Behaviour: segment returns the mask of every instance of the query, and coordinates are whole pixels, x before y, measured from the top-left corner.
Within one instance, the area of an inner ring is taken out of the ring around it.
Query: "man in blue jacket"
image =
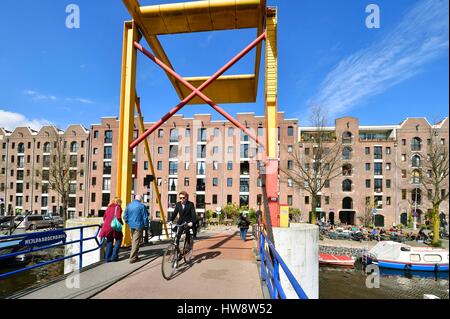
[[[141,202],[142,198],[140,195],[136,195],[134,200],[127,206],[124,215],[124,220],[129,226],[131,230],[132,241],[132,245],[129,262],[134,263],[139,261],[138,255],[140,243],[142,238],[144,228],[149,227],[149,215],[146,206]]]

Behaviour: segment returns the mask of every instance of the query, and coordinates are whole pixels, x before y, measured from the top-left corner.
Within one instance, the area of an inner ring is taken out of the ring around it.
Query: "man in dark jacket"
[[[187,227],[191,228],[195,225],[196,221],[196,212],[194,203],[190,202],[188,199],[189,195],[185,191],[181,191],[179,195],[180,200],[176,205],[173,213],[170,219],[171,224],[179,214],[179,217],[177,223],[180,224],[187,222]],[[181,232],[177,232],[177,245],[181,236]],[[187,240],[190,235],[189,231],[186,232]]]

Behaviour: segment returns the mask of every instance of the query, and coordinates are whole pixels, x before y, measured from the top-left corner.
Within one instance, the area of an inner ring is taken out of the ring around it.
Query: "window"
[[[293,187],[293,180],[290,178],[288,178],[287,183],[288,187]]]
[[[391,181],[392,180],[388,179],[386,181],[386,188],[389,189],[391,188]]]
[[[382,175],[383,173],[382,163],[374,163],[374,175]]]
[[[92,168],[92,170],[95,170],[93,171],[97,170],[97,162],[95,161],[93,161]]]
[[[441,145],[445,145],[445,138],[441,138],[441,139],[440,142],[441,140]]]
[[[344,144],[348,144],[352,142],[352,133],[347,131],[348,132],[344,132],[342,136],[342,141]]]
[[[380,146],[375,146],[374,149],[374,159],[382,159],[383,157],[382,151],[382,147]]]
[[[170,132],[170,142],[178,142],[178,129],[174,128],[176,129],[171,129]]]
[[[330,181],[329,180],[325,180],[324,185],[325,188],[329,188],[330,186]]]
[[[112,159],[112,147],[110,146],[105,146],[104,151],[104,159]]]
[[[402,145],[405,146],[406,146],[406,139],[402,139]]]
[[[352,153],[352,149],[349,147],[344,147],[343,151],[342,152],[342,158],[345,160],[350,160],[351,158]]]
[[[390,206],[391,204],[391,197],[386,197],[386,205]]]
[[[370,155],[370,147],[365,147],[365,155]]]
[[[103,167],[103,174],[105,175],[109,175],[111,174],[111,170],[112,164],[111,162],[104,162]]]
[[[178,162],[174,162],[172,161],[170,162],[169,163],[169,175],[177,175],[178,173]]]
[[[148,170],[149,168],[149,162],[148,161],[144,161],[144,170]]]
[[[164,136],[164,130],[163,129],[159,129],[158,132],[158,138],[163,138]]]
[[[218,161],[213,161],[213,170],[217,171],[219,166]]]
[[[288,160],[287,163],[287,167],[289,170],[293,170],[293,161],[292,160]]]
[[[352,181],[348,179],[347,179],[343,181],[342,185],[342,189],[344,192],[348,192],[352,191]]]
[[[162,186],[162,178],[157,178],[157,184],[158,186]]]
[[[97,155],[99,152],[98,148],[93,148],[93,155]]]
[[[330,204],[330,197],[329,196],[325,196],[325,204],[328,205]]]
[[[287,204],[288,206],[292,206],[293,204],[293,199],[292,195],[288,195],[287,198]]]
[[[414,184],[420,184],[421,182],[421,172],[418,170],[414,170],[412,173],[412,178],[411,182]]]
[[[158,147],[158,154],[163,154],[163,147]]]
[[[402,189],[401,192],[401,196],[402,200],[406,200],[407,196],[407,191],[406,189]]]
[[[94,132],[94,139],[97,139],[99,136],[99,132],[100,131],[96,130]]]
[[[420,151],[421,149],[422,140],[420,138],[416,137],[414,137],[411,141],[411,151]]]
[[[103,193],[102,196],[102,207],[107,207],[109,205],[110,199],[110,193]]]
[[[418,155],[414,155],[412,158],[412,167],[418,168],[421,167],[421,157]]]
[[[218,129],[220,128],[214,128],[214,137],[219,137],[220,130]]]
[[[206,142],[207,140],[207,129],[205,128],[199,128],[198,131],[198,141],[201,142]]]
[[[206,145],[197,145],[197,158],[206,158]]]
[[[371,167],[371,164],[370,163],[366,163],[365,165],[365,169],[366,171],[370,171]]]
[[[206,189],[206,183],[204,178],[198,178],[197,180],[197,184],[196,191],[205,191]]]
[[[177,191],[177,189],[178,179],[176,178],[169,178],[168,183],[169,191]]]
[[[351,176],[352,174],[352,165],[350,164],[344,164],[342,167],[342,175],[345,176]]]
[[[381,179],[374,179],[374,191],[377,193],[381,193],[383,190],[383,180]]]
[[[73,141],[70,145],[70,152],[75,153],[78,151],[78,143],[74,141],[74,143]]]
[[[219,152],[219,147],[218,146],[214,146],[212,149],[212,154],[218,154]]]
[[[245,133],[242,131],[241,132],[241,141],[246,142],[250,141],[249,140],[249,136]]]
[[[191,134],[191,132],[190,128],[186,128],[185,131],[185,136],[186,138],[190,138]]]
[[[218,200],[218,196],[214,194],[212,196],[212,204],[217,204]]]
[[[289,126],[288,129],[288,136],[290,136],[290,137],[294,135],[294,128],[291,126]]]
[[[206,162],[197,162],[197,175],[205,175],[206,173]]]
[[[264,128],[262,127],[258,127],[257,131],[257,135],[259,136],[263,136],[264,134]]]
[[[184,166],[186,171],[188,171],[190,167],[190,161],[186,161]]]
[[[287,150],[288,153],[292,153],[293,151],[293,146],[292,145],[288,145]]]
[[[230,127],[228,129],[228,137],[232,137],[234,134],[234,128]]]
[[[228,171],[232,171],[233,169],[233,162],[232,161],[228,161],[227,165],[227,169]]]
[[[233,146],[229,146],[227,150],[228,155],[229,154],[233,154]]]
[[[386,155],[390,155],[391,153],[391,147],[386,147]]]
[[[402,178],[406,178],[407,176],[407,171],[405,170],[400,171],[402,172]]]
[[[215,177],[213,179],[213,186],[216,187],[218,186],[219,182],[218,183],[218,179],[219,178]]]
[[[111,189],[111,178],[103,178],[103,183],[102,190],[106,191],[110,191]]]
[[[162,161],[158,161],[157,164],[157,170],[161,171],[163,169],[163,165]]]
[[[104,143],[112,143],[113,141],[113,132],[110,130],[106,130],[108,131],[105,131]]]
[[[391,169],[391,163],[386,163],[386,171],[390,171]]]
[[[247,144],[243,144],[242,146],[241,144],[240,151],[240,157],[243,158],[249,158],[249,145]]]
[[[177,158],[178,156],[178,146],[176,145],[171,145],[169,148],[169,158],[174,159],[172,158]]]
[[[184,185],[185,187],[189,187],[190,182],[189,184],[189,178],[185,177],[187,178],[184,178]]]
[[[305,196],[305,204],[309,204],[309,196]]]
[[[233,182],[232,184],[232,178],[227,178],[227,187],[232,187]]]
[[[47,143],[44,143],[43,150],[44,153],[50,153],[51,151],[51,144],[49,142],[45,142]]]
[[[370,188],[371,186],[371,180],[370,179],[366,179],[365,182],[366,188]]]
[[[96,177],[92,177],[92,186],[95,186],[96,184]]]
[[[227,204],[231,204],[233,202],[232,199],[232,195],[227,195]]]

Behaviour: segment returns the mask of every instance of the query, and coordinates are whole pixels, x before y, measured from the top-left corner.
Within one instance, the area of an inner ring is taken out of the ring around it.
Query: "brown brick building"
[[[340,218],[344,222],[359,223],[359,216],[364,212],[368,198],[376,203],[379,215],[376,220],[379,225],[406,223],[407,215],[415,208],[422,213],[418,221],[423,221],[424,215],[431,206],[427,195],[415,190],[417,186],[413,173],[426,158],[427,141],[431,124],[424,118],[409,118],[398,125],[380,126],[360,126],[357,118],[345,117],[336,120],[335,126],[326,128],[334,136],[344,140],[342,156],[343,174],[330,182],[321,195],[320,207],[323,215],[327,220]],[[263,150],[253,141],[228,122],[211,120],[211,115],[196,114],[193,118],[185,118],[181,115],[176,115],[148,138],[163,206],[166,213],[172,211],[179,192],[185,189],[196,206],[199,214],[233,203],[256,209],[260,207],[262,191],[257,169]],[[59,196],[50,189],[45,179],[45,173],[51,160],[52,132],[65,138],[70,155],[77,162],[71,169],[77,177],[71,188],[69,210],[72,216],[102,215],[116,190],[119,122],[116,117],[103,117],[100,124],[93,124],[88,131],[80,125],[73,125],[62,131],[50,126],[43,127],[39,132],[24,128],[17,128],[12,133],[0,128],[0,197],[4,202],[6,212],[31,210],[36,213],[59,212],[61,204]],[[317,129],[309,127],[300,127],[297,119],[286,119],[281,111],[278,116],[279,124],[279,153],[280,167],[289,169],[292,165],[291,153],[300,147],[300,153],[311,152],[314,144],[307,137]],[[161,217],[153,188],[146,188],[143,184],[144,176],[151,174],[143,143],[134,152],[134,194],[142,194],[154,220]],[[295,187],[292,181],[280,177],[280,203],[299,208],[304,212],[310,211],[309,193]],[[249,113],[239,113],[236,119],[260,137],[264,137],[264,117]],[[439,130],[442,143],[448,143],[448,118],[433,126]],[[448,200],[440,207],[448,217]],[[146,128],[151,127],[152,123],[145,123]]]

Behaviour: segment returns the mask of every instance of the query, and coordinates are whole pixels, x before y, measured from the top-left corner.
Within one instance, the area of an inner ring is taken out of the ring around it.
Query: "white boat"
[[[363,263],[368,264],[376,264],[382,268],[398,269],[416,271],[449,271],[449,251],[444,249],[425,247],[414,247],[404,244],[391,241],[381,241],[368,252],[364,254],[362,258]]]

